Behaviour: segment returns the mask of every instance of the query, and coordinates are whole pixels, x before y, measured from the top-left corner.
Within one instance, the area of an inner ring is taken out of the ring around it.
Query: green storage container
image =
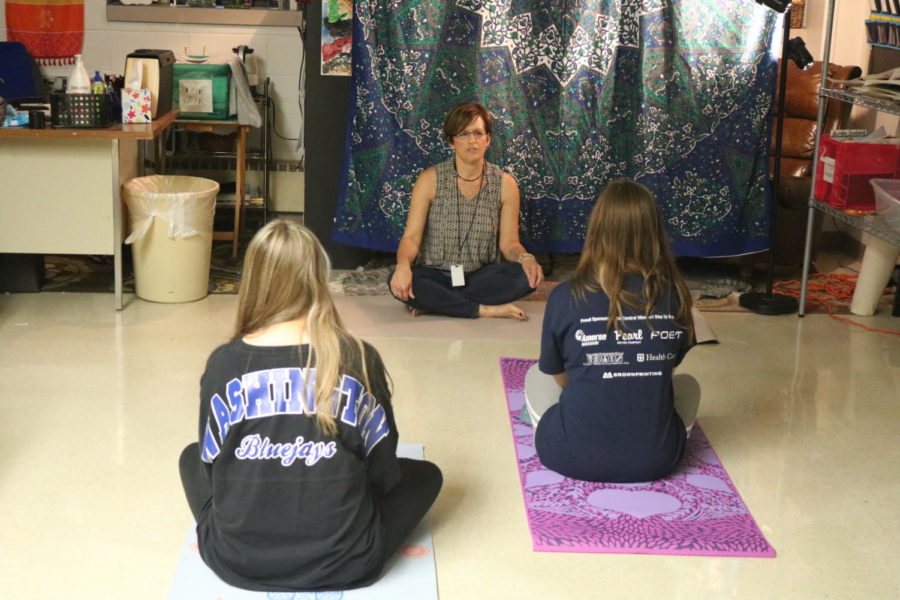
[[[173,106],[180,109],[179,119],[200,119],[221,120],[228,119],[231,115],[229,108],[229,96],[231,69],[229,65],[211,64],[178,63],[174,64]]]

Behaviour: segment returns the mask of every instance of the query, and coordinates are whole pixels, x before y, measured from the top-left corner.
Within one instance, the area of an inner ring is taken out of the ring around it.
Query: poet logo
[[[662,330],[660,331],[655,331],[651,332],[651,339],[672,340],[679,340],[682,336],[684,332],[680,330]]]

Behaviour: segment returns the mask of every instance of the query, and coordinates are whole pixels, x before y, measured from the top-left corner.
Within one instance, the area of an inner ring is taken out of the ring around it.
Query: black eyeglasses
[[[467,139],[471,139],[475,141],[479,141],[484,138],[487,134],[483,131],[470,131],[468,132],[463,132],[455,135],[454,138]]]

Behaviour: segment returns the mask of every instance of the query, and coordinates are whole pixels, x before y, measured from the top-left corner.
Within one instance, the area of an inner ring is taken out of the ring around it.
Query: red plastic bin
[[[836,140],[828,135],[823,135],[820,142],[819,155],[814,193],[814,198],[840,210],[850,209],[872,211],[876,209],[874,192],[869,182],[872,178],[893,179],[900,177],[900,143],[849,141]]]

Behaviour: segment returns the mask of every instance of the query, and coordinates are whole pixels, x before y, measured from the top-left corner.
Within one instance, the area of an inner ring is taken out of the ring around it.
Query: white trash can
[[[123,194],[128,211],[130,234],[124,242],[132,245],[136,295],[145,300],[169,303],[186,302],[201,299],[208,294],[209,277],[216,196],[219,190],[219,183],[209,179],[185,176],[153,175],[131,179],[125,184]]]

